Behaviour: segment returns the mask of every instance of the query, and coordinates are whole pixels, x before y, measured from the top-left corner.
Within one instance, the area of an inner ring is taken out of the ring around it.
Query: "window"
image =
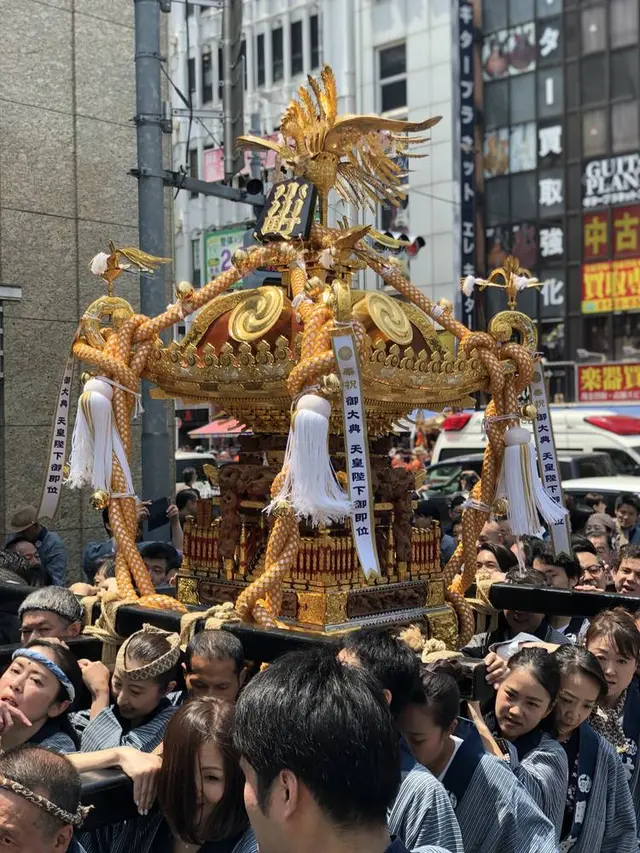
[[[304,65],[303,60],[303,49],[302,26],[302,21],[296,21],[291,24],[291,71],[292,75],[302,74]]]
[[[539,18],[548,17],[561,13],[563,7],[562,0],[537,0],[537,14]]]
[[[509,82],[510,86],[510,123],[514,124],[527,122],[535,119],[535,74],[531,73],[520,76],[511,78]]]
[[[566,73],[566,89],[567,109],[571,110],[580,106],[580,90],[579,67],[577,63],[573,62],[565,65]]]
[[[578,14],[574,12],[568,12],[565,16],[564,28],[565,36],[565,53],[568,58],[574,58],[580,55],[580,26]]]
[[[405,42],[380,50],[378,55],[379,63],[380,96],[381,112],[385,112],[407,107],[406,49]]]
[[[195,5],[192,3],[187,2],[186,7],[186,13],[187,17],[190,17],[194,15],[195,9]]]
[[[265,57],[264,38],[264,34],[258,34],[256,41],[256,62],[257,76],[256,85],[260,87],[265,85]]]
[[[583,9],[581,13],[582,54],[588,54],[605,50],[607,38],[606,27],[606,12],[604,5]]]
[[[187,71],[188,75],[188,82],[189,98],[190,102],[192,101],[196,92],[196,69],[195,58],[189,58]]]
[[[212,55],[210,51],[206,51],[202,53],[202,99],[203,103],[207,103],[213,101],[213,74]]]
[[[625,50],[613,52],[611,55],[611,95],[612,99],[638,96],[638,77],[640,73],[637,50],[633,48]]]
[[[531,20],[534,16],[534,0],[509,0],[509,11],[510,23],[511,25],[520,24]]]
[[[640,146],[639,119],[638,101],[612,105],[612,149],[614,153],[620,153],[636,149]]]
[[[535,219],[537,212],[536,183],[536,178],[534,172],[524,174],[516,175],[511,178],[511,184],[510,188],[511,196],[511,219],[515,221]]]
[[[634,44],[638,42],[639,29],[638,24],[638,5],[637,0],[609,0],[610,26],[610,43],[613,48]]]
[[[282,80],[284,75],[283,40],[283,29],[280,27],[273,30],[271,34],[272,42],[272,79],[274,83]]]
[[[195,179],[199,179],[199,171],[198,150],[195,148],[189,150],[189,176]],[[200,193],[191,191],[189,196],[192,198],[197,198]]]
[[[191,254],[192,270],[191,283],[196,287],[201,286],[202,282],[201,257],[200,247],[201,241],[199,237],[191,240]]]
[[[483,3],[483,28],[485,33],[489,33],[507,27],[507,0],[493,0],[493,2]]]
[[[486,217],[486,225],[493,226],[509,221],[509,178],[501,177],[486,182],[485,187]]]
[[[240,47],[240,57],[243,63],[243,78],[244,76],[243,85],[245,92],[248,87],[248,73],[247,69],[246,46],[246,39],[242,39]]]
[[[484,93],[484,107],[485,127],[488,129],[509,124],[508,105],[509,97],[508,82],[502,81],[493,82],[485,86]]]
[[[614,356],[616,360],[633,360],[637,361],[640,356],[640,314],[634,313],[626,313],[619,315],[614,315],[613,320],[614,350]]]
[[[320,67],[320,49],[319,26],[319,17],[317,14],[310,17],[310,38],[311,60],[311,71]]]
[[[566,139],[567,155],[570,160],[574,160],[580,158],[582,154],[581,141],[581,116],[576,113],[570,113],[567,117],[567,134]]]
[[[583,144],[582,152],[585,157],[590,157],[606,153],[608,149],[607,130],[607,113],[605,109],[599,109],[583,113],[583,128],[582,132]]]
[[[582,103],[587,104],[603,102],[607,100],[606,87],[606,65],[604,55],[585,58],[581,62]]]
[[[224,69],[223,52],[222,47],[218,46],[218,51],[218,100],[221,101],[223,100],[223,89]]]

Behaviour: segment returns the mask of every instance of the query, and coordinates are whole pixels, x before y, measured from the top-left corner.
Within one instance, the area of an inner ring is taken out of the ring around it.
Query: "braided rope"
[[[116,659],[116,671],[133,681],[141,681],[155,678],[171,670],[178,662],[180,655],[180,634],[167,632],[152,625],[145,623],[140,631],[134,633],[124,642],[118,651]],[[163,636],[167,641],[170,647],[165,653],[153,661],[138,667],[126,668],[126,651],[133,638],[142,634],[152,634]]]
[[[9,791],[25,799],[59,820],[64,824],[73,826],[77,828],[81,827],[88,813],[92,810],[93,806],[86,807],[79,804],[77,811],[73,814],[63,809],[52,802],[45,797],[32,791],[16,781],[8,778],[4,776],[0,776],[0,787]]]

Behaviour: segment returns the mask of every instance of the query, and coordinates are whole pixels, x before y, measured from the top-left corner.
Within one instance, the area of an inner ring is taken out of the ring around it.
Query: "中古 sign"
[[[591,208],[640,201],[640,154],[635,153],[614,157],[589,160],[583,165],[582,186],[583,184],[582,198],[583,208]]]

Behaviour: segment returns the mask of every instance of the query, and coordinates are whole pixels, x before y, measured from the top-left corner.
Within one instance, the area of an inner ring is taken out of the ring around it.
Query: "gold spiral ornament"
[[[413,330],[410,322],[399,303],[382,292],[371,292],[356,303],[352,310],[353,316],[362,322],[369,333],[373,326],[387,338],[400,345],[409,345],[413,338]]]
[[[250,342],[261,338],[273,327],[281,315],[284,304],[284,292],[278,287],[262,287],[250,293],[247,298],[238,304],[229,317],[229,335],[238,342]]]

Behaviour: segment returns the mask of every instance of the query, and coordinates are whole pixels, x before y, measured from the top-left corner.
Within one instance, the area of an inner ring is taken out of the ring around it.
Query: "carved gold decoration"
[[[426,605],[429,607],[442,606],[445,602],[445,588],[443,580],[433,579],[428,582],[428,588]]]
[[[193,296],[195,292],[195,289],[191,283],[186,281],[182,281],[177,284],[176,289],[176,297],[181,300],[190,300]]]
[[[457,648],[458,638],[458,624],[455,612],[448,606],[446,610],[427,614],[426,617],[429,629],[429,634],[431,638],[442,640],[450,650]]]
[[[280,288],[268,286],[250,292],[249,296],[235,307],[229,318],[229,335],[238,342],[250,342],[258,340],[270,331],[280,317],[284,303],[284,294]]]
[[[217,467],[206,462],[203,466],[203,470],[209,482],[213,486],[217,486],[219,481],[219,471]]]
[[[90,502],[92,508],[98,511],[101,511],[108,506],[109,502],[109,495],[106,491],[98,490],[91,495]]]
[[[510,310],[515,310],[517,302],[517,295],[520,290],[529,287],[538,287],[542,284],[532,275],[529,270],[521,266],[519,260],[515,257],[510,255],[505,260],[503,266],[495,269],[491,272],[487,279],[475,279],[475,286],[482,290],[487,287],[499,287],[506,291],[508,306]],[[465,280],[461,279],[459,286],[463,287]]]
[[[190,605],[196,605],[200,603],[199,601],[197,589],[198,589],[198,581],[194,578],[187,578],[178,576],[177,581],[177,588],[176,593],[177,597],[182,603]]]
[[[413,336],[413,329],[405,312],[398,301],[391,298],[382,292],[375,291],[367,294],[364,298],[358,301],[352,310],[352,315],[361,322],[370,334],[373,327],[379,330],[389,339],[397,344],[406,345],[411,343]]]
[[[373,209],[380,201],[398,205],[405,197],[402,181],[402,171],[395,160],[396,156],[412,156],[408,151],[410,145],[424,143],[425,139],[411,139],[408,134],[430,128],[439,121],[440,116],[416,123],[370,115],[358,116],[353,115],[337,116],[338,97],[333,71],[325,65],[320,80],[308,78],[316,103],[304,86],[298,90],[299,100],[291,102],[283,117],[280,127],[283,139],[281,144],[253,136],[239,136],[238,143],[247,147],[275,151],[283,164],[297,176],[312,182],[318,190],[321,204],[321,223],[326,224],[329,191],[334,187],[344,201]]]
[[[347,621],[347,607],[348,593],[344,592],[331,592],[327,594],[325,619],[327,625],[341,624]]]
[[[496,314],[489,323],[489,332],[498,342],[506,342],[510,340],[514,332],[518,332],[520,336],[520,343],[530,351],[535,352],[538,340],[537,327],[529,317],[521,312],[513,311],[507,311]]]

